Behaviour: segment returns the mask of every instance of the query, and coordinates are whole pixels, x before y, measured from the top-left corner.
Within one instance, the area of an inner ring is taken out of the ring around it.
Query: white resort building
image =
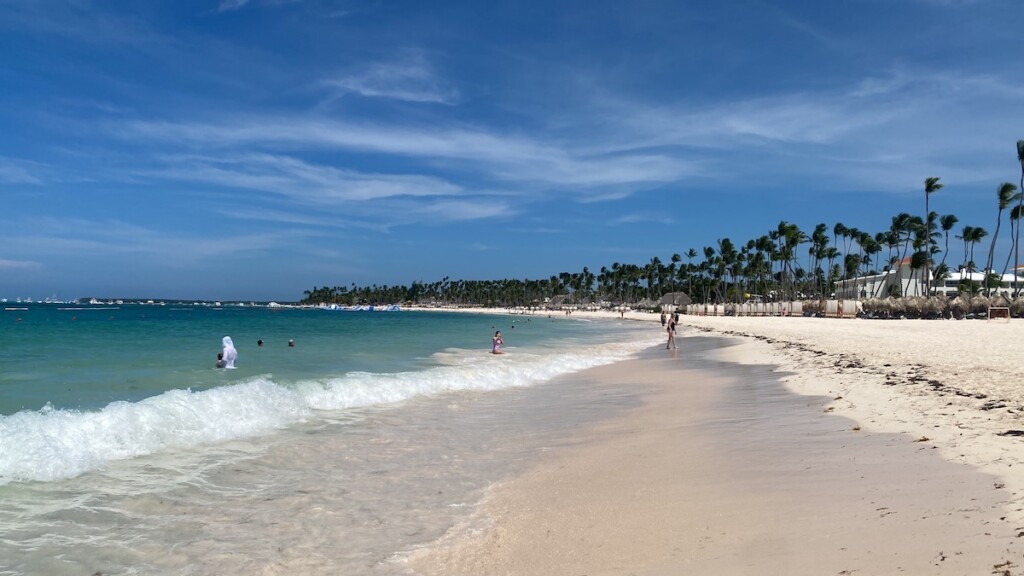
[[[853,299],[882,298],[890,296],[921,296],[925,294],[924,276],[929,273],[923,269],[914,270],[909,265],[911,259],[907,258],[883,273],[869,276],[863,276],[838,282],[836,286],[835,295],[837,299]],[[983,285],[985,275],[981,272],[969,272],[964,269],[952,273],[942,281],[934,282],[934,276],[928,275],[932,279],[930,289],[932,295],[941,295],[953,298],[959,294],[959,285],[965,280],[972,281],[979,286]],[[1011,273],[1002,275],[1000,287],[996,293],[1012,297],[1015,278],[1020,290],[1024,291],[1024,264],[1016,267],[1017,275]]]

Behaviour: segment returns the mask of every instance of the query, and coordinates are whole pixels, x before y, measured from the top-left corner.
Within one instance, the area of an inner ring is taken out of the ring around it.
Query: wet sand
[[[653,350],[641,358],[579,374],[601,385],[628,387],[642,391],[643,406],[575,434],[569,444],[535,454],[535,464],[525,473],[492,487],[472,518],[451,529],[444,538],[412,554],[407,563],[413,573],[423,575],[543,575],[811,574],[1021,574],[1023,563],[1015,525],[1005,517],[1009,495],[998,477],[941,457],[933,444],[911,435],[869,431],[831,411],[834,397],[797,395],[784,388],[772,366],[719,362],[721,338],[685,338],[682,352]]]

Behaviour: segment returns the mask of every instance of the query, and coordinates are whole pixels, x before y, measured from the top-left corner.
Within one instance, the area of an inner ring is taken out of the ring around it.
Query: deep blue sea
[[[360,312],[242,306],[9,304],[0,317],[0,574],[195,574],[264,572],[273,564],[290,573],[400,574],[388,560],[409,542],[443,529],[451,519],[447,507],[461,504],[517,458],[478,458],[480,454],[515,453],[514,437],[526,427],[550,429],[591,417],[587,411],[558,411],[584,392],[551,393],[545,398],[526,392],[557,377],[623,359],[660,342],[661,331],[629,322],[576,320],[542,315],[483,315],[426,311]],[[317,562],[294,551],[317,534],[340,529],[349,546]],[[223,336],[231,336],[239,355],[234,370],[214,368]],[[503,331],[507,355],[489,355],[493,331]],[[275,555],[247,538],[293,542]],[[400,532],[366,529],[378,522]],[[318,518],[314,510],[333,510],[331,518]],[[405,518],[411,508],[422,511],[417,518]],[[343,516],[353,526],[336,526]]]

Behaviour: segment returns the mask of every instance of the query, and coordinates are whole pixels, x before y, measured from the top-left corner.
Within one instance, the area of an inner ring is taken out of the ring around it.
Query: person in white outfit
[[[232,340],[228,335],[223,338],[223,350],[222,352],[223,356],[224,368],[232,369],[235,368],[235,362],[237,358],[237,351],[234,346]]]

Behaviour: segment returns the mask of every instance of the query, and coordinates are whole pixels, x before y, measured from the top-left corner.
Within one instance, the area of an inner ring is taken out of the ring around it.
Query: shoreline
[[[1015,432],[1024,428],[1024,394],[1014,362],[1024,338],[1024,323],[997,324],[979,320],[878,320],[762,317],[754,318],[680,316],[688,334],[697,331],[736,339],[742,345],[722,350],[722,358],[728,361],[774,364],[785,386],[796,393],[834,398],[827,409],[857,422],[864,430],[905,434],[935,448],[946,460],[966,464],[998,477],[1010,494],[1006,514],[1018,532],[1024,531],[1024,442]]]
[[[690,337],[679,356],[653,348],[638,358],[591,370],[581,375],[600,384],[640,389],[643,406],[579,432],[558,449],[537,454],[528,472],[493,486],[470,520],[451,529],[445,537],[409,555],[407,566],[417,575],[578,574],[666,575],[687,572],[725,574],[773,573],[800,574],[898,573],[990,573],[993,569],[1018,570],[1015,531],[1003,513],[1008,494],[992,477],[969,466],[949,461],[907,435],[865,431],[829,410],[830,397],[797,395],[782,385],[773,366],[724,360],[719,350],[751,360],[749,345],[700,350],[712,339]]]
[[[686,339],[700,332],[732,339],[740,345],[721,349],[721,359],[733,363],[774,365],[783,384],[795,394],[833,397],[826,410],[851,419],[866,430],[905,434],[934,446],[945,459],[970,465],[1000,478],[1011,494],[1006,513],[1020,532],[1024,532],[1024,389],[1018,385],[1021,374],[1012,364],[1024,342],[1024,322],[992,323],[981,320],[877,320],[800,317],[717,317],[680,314],[679,346],[684,347]],[[576,311],[570,315],[551,313],[552,318],[624,320],[659,323],[659,314],[627,311],[622,319],[617,311]],[[463,312],[518,315],[504,310],[468,308]]]

